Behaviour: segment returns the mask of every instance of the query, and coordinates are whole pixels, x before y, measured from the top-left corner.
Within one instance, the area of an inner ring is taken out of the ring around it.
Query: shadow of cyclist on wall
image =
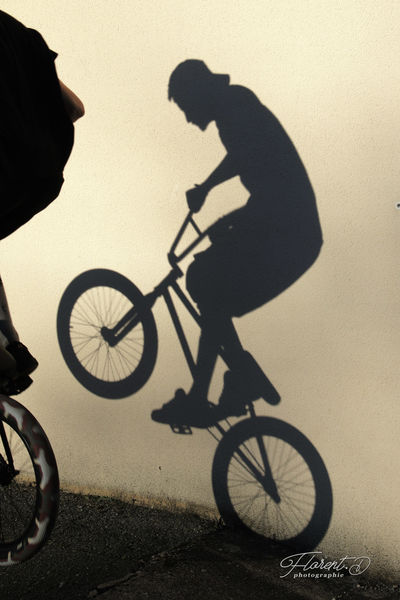
[[[231,85],[229,75],[214,74],[201,60],[187,60],[177,66],[170,77],[168,95],[185,114],[187,121],[204,131],[211,122],[215,121],[222,142],[226,149],[226,157],[200,185],[196,185],[186,193],[189,209],[198,213],[212,188],[238,175],[250,195],[246,204],[217,222],[212,229],[209,248],[197,255],[188,269],[186,279],[187,289],[201,312],[202,325],[193,384],[188,393],[178,389],[172,400],[152,413],[152,419],[159,422],[206,426],[228,415],[239,416],[246,413],[246,405],[261,396],[272,403],[280,401],[278,395],[252,356],[242,348],[231,317],[239,317],[263,305],[283,292],[309,269],[320,252],[322,237],[314,193],[306,171],[293,144],[278,120],[259,100],[253,92],[239,85]],[[225,373],[223,389],[218,406],[208,403],[208,391],[220,347],[229,370]]]

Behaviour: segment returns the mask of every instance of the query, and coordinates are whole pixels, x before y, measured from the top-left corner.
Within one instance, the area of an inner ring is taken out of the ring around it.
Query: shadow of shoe
[[[207,428],[216,424],[220,418],[218,409],[214,404],[189,397],[184,391],[179,389],[177,390],[174,398],[169,402],[163,405],[163,407],[152,411],[151,416],[152,420],[159,423],[170,425],[174,432],[181,433],[186,433],[185,428],[195,427],[200,428]]]

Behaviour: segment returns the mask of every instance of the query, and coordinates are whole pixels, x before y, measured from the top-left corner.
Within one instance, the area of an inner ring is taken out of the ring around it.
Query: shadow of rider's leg
[[[233,324],[232,319],[218,311],[206,309],[202,311],[202,330],[200,336],[194,381],[193,386],[191,391],[204,398],[207,397],[219,350],[223,348],[223,357],[228,366],[232,370],[239,370],[242,361],[243,353],[243,348]]]

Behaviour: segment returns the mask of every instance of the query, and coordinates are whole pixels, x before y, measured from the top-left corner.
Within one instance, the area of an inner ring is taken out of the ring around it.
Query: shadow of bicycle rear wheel
[[[212,468],[212,481],[216,504],[223,519],[229,526],[242,529],[256,537],[259,542],[272,543],[305,551],[314,549],[325,535],[331,519],[333,503],[331,483],[325,465],[316,449],[302,433],[292,426],[278,419],[267,417],[258,417],[240,422],[225,434],[217,447]],[[269,468],[278,491],[278,497],[272,498],[266,478],[265,457],[268,457]]]

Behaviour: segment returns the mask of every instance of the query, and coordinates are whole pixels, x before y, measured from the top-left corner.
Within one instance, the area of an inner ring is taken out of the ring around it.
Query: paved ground
[[[0,570],[0,600],[82,600],[88,598],[98,598],[102,600],[245,600],[295,600],[299,599],[326,600],[400,600],[400,585],[369,581],[363,576],[334,579],[296,579],[282,576],[281,558],[270,549],[259,548],[253,540],[192,515],[171,513],[137,506],[112,499],[63,493],[61,498],[60,513],[55,530],[47,546],[32,560],[20,566]]]

